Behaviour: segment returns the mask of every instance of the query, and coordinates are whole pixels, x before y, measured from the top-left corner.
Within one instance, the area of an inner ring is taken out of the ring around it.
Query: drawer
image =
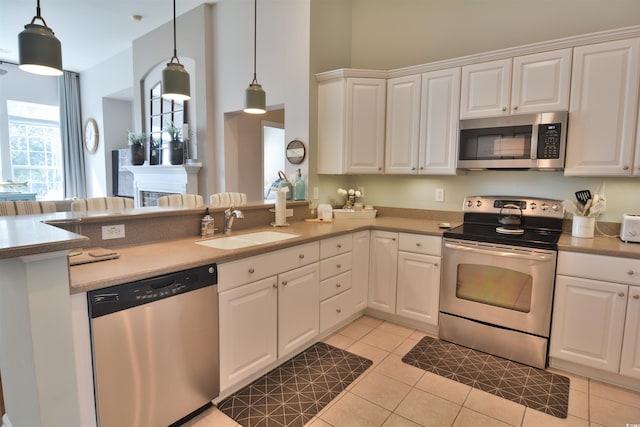
[[[317,262],[319,258],[319,246],[318,242],[314,242],[279,250],[269,253],[250,257],[218,265],[218,291],[221,292],[245,284],[294,269],[302,266]]]
[[[320,302],[326,299],[344,291],[351,288],[351,271],[347,271],[338,275],[322,281],[320,283]]]
[[[339,323],[347,319],[353,312],[352,292],[350,289],[320,303],[320,334]]]
[[[562,251],[558,253],[557,274],[620,283],[635,285],[640,285],[640,259],[624,258],[600,255]]]
[[[323,259],[335,256],[344,253],[348,252],[352,250],[352,233],[343,235],[321,240],[320,245],[320,258]]]
[[[325,259],[320,261],[320,280],[323,280],[335,275],[351,270],[352,262],[352,253],[350,252],[345,254],[339,255],[331,258]]]
[[[411,252],[432,255],[441,256],[442,242],[442,238],[438,236],[423,235],[404,233],[399,233],[399,251]]]

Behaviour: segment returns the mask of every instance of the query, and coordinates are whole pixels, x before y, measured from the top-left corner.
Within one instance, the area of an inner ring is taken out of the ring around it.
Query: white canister
[[[319,204],[317,209],[318,211],[318,218],[322,220],[328,220],[332,219],[333,214],[332,210],[332,206],[329,204]]]
[[[572,225],[572,236],[582,238],[594,238],[595,221],[595,217],[575,216],[574,215]]]

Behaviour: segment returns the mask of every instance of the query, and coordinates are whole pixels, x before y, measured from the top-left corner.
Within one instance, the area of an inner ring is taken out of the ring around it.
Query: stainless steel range
[[[539,199],[505,196],[475,196],[465,198],[463,225],[444,232],[443,251],[443,270],[440,300],[439,335],[442,339],[540,368],[546,367],[557,253],[557,243],[561,233],[564,210],[560,200]]]

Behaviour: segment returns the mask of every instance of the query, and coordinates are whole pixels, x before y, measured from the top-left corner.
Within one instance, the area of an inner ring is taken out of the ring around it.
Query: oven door
[[[550,250],[544,250],[454,239],[444,239],[443,260],[443,271],[440,304],[440,311],[446,313],[490,324],[545,337],[549,336],[551,310],[554,286],[557,252]]]

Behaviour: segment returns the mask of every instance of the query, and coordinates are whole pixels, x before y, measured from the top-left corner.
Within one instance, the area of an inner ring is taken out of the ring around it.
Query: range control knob
[[[551,210],[555,212],[559,211],[560,209],[560,205],[556,204],[554,204],[551,206]]]
[[[476,208],[477,206],[478,208],[482,206],[482,202],[481,200],[477,200],[475,204],[476,204]]]
[[[546,211],[550,208],[549,207],[546,203],[543,203],[540,207],[540,208],[542,211]]]
[[[534,202],[533,201],[530,205],[530,209],[533,210],[535,210],[537,208],[537,204]]]
[[[466,206],[470,208],[471,207],[473,206],[473,202],[470,200],[469,199],[466,203]]]

